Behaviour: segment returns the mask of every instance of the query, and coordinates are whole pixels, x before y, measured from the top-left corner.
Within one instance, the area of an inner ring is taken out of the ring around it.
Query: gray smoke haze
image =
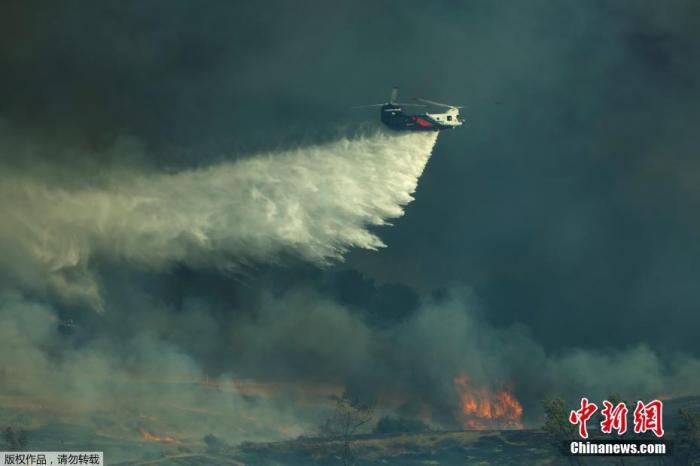
[[[254,155],[241,160],[173,173],[119,169],[83,184],[10,170],[2,174],[0,245],[3,251],[2,272],[5,277],[1,316],[3,327],[0,371],[9,382],[3,387],[18,406],[35,403],[48,407],[33,420],[81,420],[129,437],[146,425],[179,437],[198,438],[208,431],[236,441],[285,437],[313,431],[330,395],[343,393],[340,378],[296,374],[296,369],[282,370],[290,361],[261,361],[267,355],[277,355],[286,345],[262,337],[265,326],[250,328],[233,308],[223,325],[213,318],[206,299],[186,303],[179,312],[140,289],[131,274],[166,274],[178,267],[220,271],[232,284],[235,269],[267,263],[283,264],[287,256],[326,266],[341,259],[349,248],[379,249],[385,245],[368,227],[382,225],[403,214],[403,206],[409,203],[438,136],[434,133],[394,135],[375,131],[372,135],[290,150]],[[320,311],[331,302],[321,302],[317,317],[304,310],[286,309],[290,316],[321,320],[321,331],[361,329],[364,324],[348,315],[334,327],[334,314]],[[304,332],[300,321],[293,357],[314,364],[303,352],[316,346],[315,332]],[[196,351],[207,345],[218,362],[215,387],[208,386],[207,360]],[[280,308],[285,300],[267,303],[263,292],[258,293],[262,302],[248,311],[264,323],[269,307]],[[269,329],[287,340],[292,335],[277,322],[294,323],[278,316]],[[309,384],[320,385],[320,399],[298,399]],[[268,402],[265,388],[254,384],[272,378],[274,399]],[[108,312],[102,317],[90,317],[72,310],[89,308]],[[236,374],[239,369],[254,379],[252,389]],[[122,270],[128,277],[121,283],[106,269]],[[293,379],[300,388],[286,387],[285,378]],[[360,364],[370,362],[363,354]]]
[[[207,385],[199,364],[184,349],[157,337],[151,328],[131,328],[131,336],[118,342],[99,336],[81,344],[61,327],[56,310],[12,295],[2,295],[0,302],[2,350],[0,370],[3,380],[3,422],[23,424],[33,428],[47,422],[87,424],[101,431],[126,438],[138,438],[142,429],[160,434],[165,433],[178,439],[198,439],[207,432],[237,441],[285,438],[303,433],[317,408],[313,406],[302,409],[292,396],[269,400],[254,392],[248,400],[227,377],[221,376],[216,386]]]
[[[513,383],[516,397],[526,406],[526,423],[535,426],[539,415],[538,404],[546,397],[561,395],[571,399],[590,393],[592,397],[601,399],[616,391],[631,397],[685,395],[693,392],[700,382],[700,361],[687,355],[677,354],[663,357],[644,345],[612,350],[595,350],[572,348],[560,353],[548,353],[521,324],[500,328],[488,324],[470,290],[454,289],[444,296],[426,300],[412,316],[397,325],[383,329],[369,326],[349,309],[308,291],[295,291],[272,300],[265,298],[254,321],[232,328],[232,341],[239,342],[247,372],[257,367],[270,368],[271,372],[310,381],[333,381],[361,398],[377,401],[380,407],[416,414],[422,403],[431,406],[436,426],[455,428],[457,399],[453,379],[465,371],[477,387],[497,387],[505,382]]]
[[[221,324],[206,301],[192,301],[178,311],[151,304],[149,308],[121,309],[122,314],[108,312],[98,318],[107,329],[86,322],[75,328],[66,328],[56,309],[13,295],[3,294],[0,309],[2,352],[0,358],[6,421],[39,425],[46,421],[80,422],[125,438],[136,438],[141,429],[168,434],[180,440],[195,440],[210,432],[234,442],[282,438],[313,433],[330,406],[330,396],[345,392],[374,404],[379,412],[421,417],[436,428],[459,428],[458,395],[452,382],[457,374],[467,373],[475,387],[499,388],[506,381],[525,408],[525,426],[539,423],[538,405],[544,397],[563,395],[572,400],[583,395],[600,399],[615,391],[631,398],[690,394],[700,381],[700,360],[679,353],[664,358],[644,345],[604,352],[573,348],[560,354],[548,354],[523,326],[496,328],[486,322],[471,292],[462,288],[423,302],[413,315],[391,328],[372,327],[354,311],[310,289],[295,289],[279,295],[261,290],[257,304],[246,314],[236,310]],[[225,361],[223,371],[206,370],[206,356]],[[33,406],[29,415],[21,407]]]
[[[379,411],[428,418],[436,427],[457,428],[455,376],[465,372],[476,387],[498,388],[508,383],[523,405],[526,424],[536,424],[544,396],[600,398],[614,391],[628,398],[696,394],[700,391],[698,200],[697,134],[700,42],[697,1],[461,2],[288,2],[195,4],[187,1],[49,4],[8,1],[0,7],[0,397],[3,414],[33,425],[69,417],[123,436],[137,435],[140,427],[192,439],[213,431],[231,441],[278,438],[313,432],[333,395],[346,391],[378,406]],[[394,135],[356,128],[377,115],[347,108],[384,100],[391,85],[400,85],[406,99],[416,95],[465,106],[466,128],[442,135]]]

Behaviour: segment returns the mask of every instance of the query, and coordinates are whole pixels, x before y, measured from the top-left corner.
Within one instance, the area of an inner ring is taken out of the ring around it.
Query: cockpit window
[[[448,115],[447,118],[448,121],[452,121],[452,116],[450,115]]]

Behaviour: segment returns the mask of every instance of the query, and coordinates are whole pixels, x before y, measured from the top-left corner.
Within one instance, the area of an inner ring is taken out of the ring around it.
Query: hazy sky
[[[138,329],[143,341],[166,345],[196,373],[336,384],[372,399],[386,387],[436,404],[456,371],[469,369],[478,381],[515,380],[515,392],[535,411],[541,389],[556,379],[586,381],[604,374],[628,374],[598,389],[652,393],[698,382],[690,376],[700,354],[700,275],[698,163],[700,4],[692,1],[483,1],[409,2],[72,2],[68,5],[11,1],[0,8],[0,155],[6,224],[1,230],[3,308],[20,329],[28,306],[35,314],[74,319],[82,330],[63,330],[77,355],[89,355],[103,367],[131,367],[141,345],[124,346]],[[406,99],[417,96],[463,105],[464,128],[441,133],[404,216],[377,227],[409,199],[413,166],[406,168],[404,184],[352,196],[342,189],[375,174],[373,161],[343,172],[348,183],[325,190],[323,180],[332,180],[334,145],[343,138],[375,133],[376,110],[350,110],[351,106],[383,102],[394,84]],[[241,162],[259,168],[258,153],[284,155],[289,164],[258,175],[283,181],[257,197],[280,209],[280,200],[301,199],[301,225],[315,246],[253,217],[259,206],[244,199],[261,179],[240,174],[241,184],[207,186],[206,170]],[[44,276],[11,239],[14,235],[49,230],[62,233],[26,247],[43,261],[52,247],[51,266],[74,262],[80,269],[33,287]],[[218,233],[206,255],[196,250],[197,230],[191,216],[217,202]],[[315,158],[331,153],[327,179],[319,172],[319,197],[284,184],[285,174],[314,177]],[[167,190],[170,202],[133,216],[130,203]],[[177,220],[178,235],[143,224],[154,217]],[[257,244],[243,254],[252,239],[285,243],[278,255]],[[365,249],[375,234],[387,247],[377,251]],[[345,262],[320,265],[321,259],[345,254]],[[539,363],[548,368],[540,378],[528,372]],[[125,356],[105,358],[112,348],[124,348]],[[35,338],[42,349],[52,330]],[[569,395],[579,388],[564,384],[559,389]],[[310,157],[303,150],[325,144]],[[229,265],[243,255],[243,269]],[[253,233],[228,236],[229,229]],[[467,328],[447,338],[451,328]],[[60,215],[80,210],[80,217]]]

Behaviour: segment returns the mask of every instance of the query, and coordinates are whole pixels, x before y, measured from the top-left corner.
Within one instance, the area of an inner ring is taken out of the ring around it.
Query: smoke
[[[87,424],[100,431],[123,438],[136,438],[142,429],[189,442],[210,432],[231,442],[288,438],[304,433],[313,434],[331,405],[330,396],[346,392],[376,406],[378,414],[389,413],[422,418],[436,428],[460,429],[459,394],[454,379],[465,374],[474,390],[508,388],[524,408],[524,426],[538,426],[542,399],[553,396],[603,398],[615,391],[630,399],[693,393],[699,385],[700,361],[684,354],[662,355],[643,345],[608,351],[574,348],[562,353],[549,352],[521,325],[498,327],[488,323],[473,295],[467,289],[455,289],[443,296],[426,299],[413,315],[391,327],[373,327],[357,312],[312,289],[295,288],[280,294],[260,290],[258,303],[231,312],[219,323],[210,301],[191,302],[187,309],[169,309],[139,297],[140,306],[94,317],[103,327],[84,321],[67,328],[58,309],[11,294],[0,295],[0,374],[3,380],[1,421],[39,425],[48,421]],[[225,361],[225,370],[213,375],[205,368],[209,357]],[[212,345],[212,356],[201,352],[202,345]]]
[[[570,348],[560,352],[549,350],[522,325],[497,326],[489,322],[472,292],[461,287],[415,302],[396,288],[365,286],[366,299],[343,300],[327,281],[300,277],[290,282],[260,275],[244,287],[232,283],[226,271],[264,263],[275,265],[291,258],[320,266],[340,260],[350,248],[376,249],[385,245],[370,229],[402,215],[436,142],[436,133],[379,134],[297,149],[256,155],[247,159],[173,173],[110,169],[90,182],[25,174],[11,169],[1,176],[0,271],[5,277],[0,303],[0,374],[5,381],[4,416],[26,416],[26,406],[42,405],[31,422],[58,420],[89,422],[95,428],[128,438],[142,430],[179,438],[197,438],[212,432],[233,442],[287,437],[315,431],[331,396],[346,392],[376,406],[379,412],[419,417],[438,428],[461,428],[460,395],[453,382],[458,378],[482,393],[509,390],[524,408],[524,426],[538,424],[541,399],[551,396],[602,398],[615,391],[628,398],[688,394],[700,387],[698,359],[684,354],[662,354],[643,344],[615,349]],[[75,311],[80,304],[109,311],[99,315]],[[183,266],[188,271],[184,279],[177,276]],[[351,292],[363,289],[354,283]]]
[[[84,335],[76,334],[62,325],[56,309],[10,294],[2,294],[0,300],[0,375],[3,381],[0,423],[19,423],[29,427],[38,427],[47,422],[86,425],[109,435],[130,439],[138,437],[140,431],[165,432],[179,440],[190,441],[212,433],[234,441],[282,438],[302,433],[317,408],[300,409],[291,396],[269,401],[258,393],[242,393],[227,376],[222,376],[216,386],[207,385],[199,363],[182,347],[155,336],[152,328],[130,328],[132,336],[117,341],[106,333],[93,336],[83,343]]]
[[[292,150],[260,154],[247,159],[174,173],[153,173],[135,169],[107,170],[87,182],[65,171],[51,180],[44,169],[29,175],[25,170],[9,169],[1,176],[0,191],[0,273],[4,278],[0,295],[0,374],[4,383],[2,421],[36,426],[49,421],[79,422],[128,439],[141,430],[167,433],[175,438],[193,438],[210,432],[234,441],[280,438],[312,431],[329,394],[342,393],[341,377],[310,377],[296,366],[284,372],[285,360],[250,370],[250,361],[276,352],[285,345],[261,338],[265,330],[251,327],[245,315],[263,323],[268,312],[285,307],[288,319],[277,318],[268,328],[287,339],[291,327],[280,329],[277,322],[294,323],[294,310],[276,298],[266,298],[246,310],[228,303],[224,316],[217,316],[212,301],[185,296],[186,302],[173,306],[150,287],[163,272],[185,266],[192,270],[230,270],[263,263],[279,263],[290,257],[321,266],[341,259],[350,248],[378,249],[385,244],[369,230],[403,214],[402,207],[409,202],[436,141],[437,134],[377,134]],[[322,328],[340,331],[369,329],[355,315],[343,314],[334,322],[324,310],[333,303],[321,300],[315,308]],[[303,334],[303,322],[295,321],[299,334],[292,353],[318,355],[315,349],[331,344],[332,334]],[[109,311],[98,316],[76,310],[83,306]],[[207,384],[211,365],[217,366],[215,383]],[[243,383],[239,373],[252,377],[252,385]],[[255,331],[266,346],[256,345]],[[320,397],[305,406],[310,396]],[[364,355],[356,363],[369,361]]]
[[[340,259],[349,248],[377,249],[385,245],[367,227],[387,224],[387,220],[403,215],[402,206],[409,203],[436,140],[437,134],[416,133],[398,135],[378,134],[293,150],[262,154],[243,160],[171,174],[146,174],[125,171],[99,180],[96,187],[58,187],[21,175],[3,175],[0,181],[0,248],[4,253],[0,265],[22,281],[22,285],[40,289],[40,283],[66,300],[85,303],[97,309],[102,307],[98,283],[90,268],[91,260],[98,256],[111,257],[157,269],[180,263],[196,267],[237,268],[244,264],[281,261],[287,255],[321,265]]]
[[[538,425],[541,399],[551,396],[602,398],[615,391],[627,399],[696,394],[700,388],[698,358],[675,350],[697,351],[697,277],[695,161],[697,108],[688,105],[697,92],[697,16],[688,2],[616,6],[571,2],[495,8],[491,2],[409,2],[396,11],[379,1],[370,6],[273,3],[262,8],[231,2],[203,9],[175,3],[113,7],[34,8],[26,1],[0,15],[0,81],[6,92],[0,106],[0,418],[32,427],[47,421],[80,421],[121,438],[138,435],[140,429],[180,439],[214,433],[230,443],[314,433],[328,396],[346,391],[392,414],[426,419],[436,427],[460,428],[455,378],[465,375],[472,390],[511,391],[524,408],[524,426]],[[375,227],[403,214],[435,142],[435,134],[376,134],[290,150],[300,136],[328,139],[338,121],[348,121],[347,106],[384,98],[384,87],[404,75],[406,92],[466,105],[473,117],[467,130],[441,138],[442,161],[425,183],[411,216],[378,238]],[[381,253],[359,254],[348,260],[356,281],[342,281],[338,268],[317,266],[338,262],[351,250],[382,248],[382,240],[391,246]],[[430,290],[454,283],[474,286],[484,305],[461,287],[430,297]],[[404,31],[405,48],[384,39],[388,30]],[[240,155],[247,159],[223,163],[212,154]],[[660,332],[659,315],[669,316]]]
[[[541,401],[549,397],[561,396],[573,402],[582,396],[600,400],[616,392],[630,399],[648,399],[661,396],[682,396],[695,393],[700,386],[700,360],[682,353],[663,354],[643,344],[615,349],[596,349],[573,347],[561,352],[551,351],[533,337],[527,327],[517,324],[501,327],[489,323],[478,301],[468,289],[456,288],[443,296],[426,299],[415,313],[399,324],[384,328],[370,325],[356,312],[310,290],[297,290],[275,297],[266,295],[253,319],[244,319],[231,328],[230,339],[236,342],[239,352],[238,369],[250,373],[263,366],[267,375],[273,374],[286,380],[298,378],[308,383],[331,382],[346,389],[350,394],[389,412],[424,418],[440,428],[460,428],[459,393],[454,384],[455,378],[465,374],[474,390],[509,390],[525,409],[523,422],[527,426],[538,426],[541,421]]]

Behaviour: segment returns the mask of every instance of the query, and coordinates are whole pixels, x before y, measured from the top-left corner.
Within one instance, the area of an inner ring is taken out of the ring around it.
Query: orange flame
[[[177,443],[176,439],[170,436],[160,436],[152,433],[144,429],[140,429],[141,435],[145,441],[170,444]]]
[[[466,373],[462,373],[452,381],[459,397],[459,405],[458,418],[465,429],[522,428],[522,417],[523,409],[521,404],[511,393],[509,387],[503,390],[495,391],[487,387],[475,389],[470,386]]]

